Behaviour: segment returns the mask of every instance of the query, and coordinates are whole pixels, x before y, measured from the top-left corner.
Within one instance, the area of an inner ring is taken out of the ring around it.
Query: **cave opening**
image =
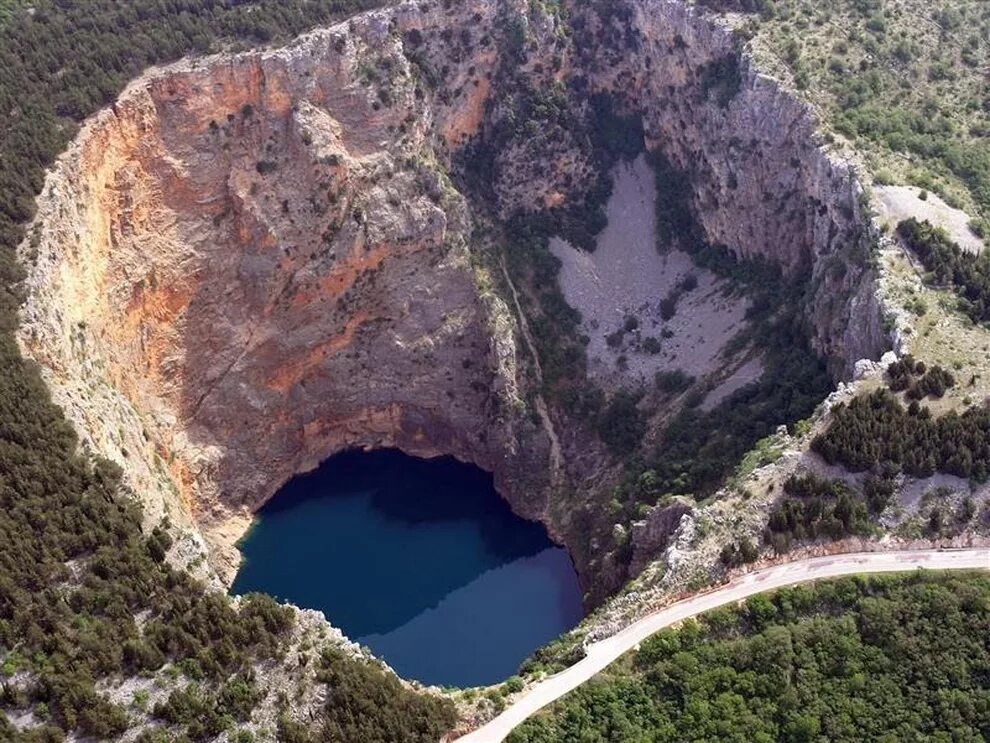
[[[312,472],[292,478],[258,513],[253,527],[240,544],[244,559],[231,593],[265,592],[304,608],[320,610],[353,641],[367,647],[404,677],[430,684],[465,687],[497,683],[511,676],[530,653],[573,627],[584,617],[576,571],[566,551],[552,542],[542,524],[518,518],[496,491],[491,474],[448,457],[426,460],[390,450],[350,451],[331,457]]]

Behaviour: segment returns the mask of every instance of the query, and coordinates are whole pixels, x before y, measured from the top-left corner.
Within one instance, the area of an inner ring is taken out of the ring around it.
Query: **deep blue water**
[[[534,650],[576,625],[583,615],[576,573],[566,551],[553,545],[542,526],[516,517],[495,491],[490,474],[448,458],[426,461],[392,451],[346,453],[330,459],[314,472],[291,480],[259,513],[255,525],[240,545],[245,560],[232,588],[233,594],[262,591],[305,608],[319,609],[351,639],[370,648],[404,677],[436,685],[469,686],[496,683],[508,678]]]

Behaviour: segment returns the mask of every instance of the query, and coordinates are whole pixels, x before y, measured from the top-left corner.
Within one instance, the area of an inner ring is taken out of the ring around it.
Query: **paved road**
[[[804,582],[852,574],[909,571],[917,568],[938,569],[990,569],[990,549],[964,549],[960,550],[929,550],[847,554],[808,559],[752,572],[716,589],[676,603],[643,618],[613,636],[587,646],[587,656],[575,665],[537,684],[521,696],[499,716],[481,728],[458,739],[456,743],[496,743],[503,740],[512,730],[530,716],[591,678],[622,655],[659,630],[714,608],[741,600],[757,593]]]

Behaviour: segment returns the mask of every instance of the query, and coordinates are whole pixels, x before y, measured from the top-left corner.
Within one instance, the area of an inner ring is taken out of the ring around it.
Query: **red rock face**
[[[283,50],[181,64],[135,82],[113,108],[92,120],[61,164],[42,201],[45,238],[32,280],[33,298],[25,317],[25,347],[48,366],[63,401],[96,447],[125,464],[136,490],[158,489],[165,504],[178,493],[183,508],[219,549],[217,567],[229,578],[236,558],[230,547],[250,514],[289,477],[346,448],[396,446],[416,455],[451,454],[491,469],[509,498],[522,479],[534,486],[516,504],[520,511],[537,516],[546,479],[546,444],[516,394],[512,321],[495,337],[499,316],[510,316],[501,299],[485,295],[467,245],[466,207],[435,164],[448,143],[464,141],[480,124],[488,91],[486,79],[435,112],[424,99],[397,38],[378,33],[382,16],[370,15],[355,27],[316,33]],[[478,47],[477,58],[462,59],[458,74],[468,86],[473,70],[490,67],[495,50]],[[109,407],[87,395],[88,377],[117,391]],[[402,22],[425,29],[438,18],[414,13]],[[76,333],[79,345],[62,342]]]
[[[871,272],[838,253],[863,226],[852,175],[813,146],[814,123],[803,107],[743,64],[738,93],[727,103],[707,94],[700,67],[738,52],[728,35],[677,0],[623,0],[605,21],[592,6],[571,7],[573,28],[525,0],[406,3],[307,35],[284,49],[186,61],[135,80],[114,106],[90,120],[47,181],[34,234],[23,249],[30,276],[20,341],[42,365],[53,392],[92,449],[122,464],[152,523],[165,514],[208,539],[217,570],[230,579],[238,558],[233,546],[255,511],[289,478],[345,448],[395,446],[417,455],[450,454],[487,468],[517,513],[542,520],[570,546],[594,599],[619,586],[626,574],[606,507],[623,464],[609,459],[600,443],[539,399],[539,379],[518,357],[524,341],[495,255],[474,220],[567,205],[586,192],[598,173],[587,130],[528,121],[492,155],[491,204],[469,203],[446,176],[460,153],[514,115],[521,92],[550,91],[566,122],[588,120],[588,93],[611,92],[624,112],[642,116],[649,144],[692,173],[693,201],[709,240],[792,269],[810,265],[817,286],[808,315],[819,347],[843,368],[882,345]],[[514,13],[528,39],[522,51],[504,54],[507,18]],[[635,553],[642,564],[656,551],[647,545]]]

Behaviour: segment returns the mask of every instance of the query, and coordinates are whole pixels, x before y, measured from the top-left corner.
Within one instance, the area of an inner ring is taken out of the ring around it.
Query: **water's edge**
[[[552,543],[542,525],[516,517],[495,491],[491,475],[449,458],[420,460],[395,451],[349,452],[327,460],[317,470],[291,480],[262,510],[239,546],[245,558],[230,592],[237,594],[260,590],[305,608],[319,609],[352,639],[368,647],[404,677],[435,685],[472,686],[497,683],[512,675],[526,656],[578,623],[584,614],[576,571],[566,551]]]

